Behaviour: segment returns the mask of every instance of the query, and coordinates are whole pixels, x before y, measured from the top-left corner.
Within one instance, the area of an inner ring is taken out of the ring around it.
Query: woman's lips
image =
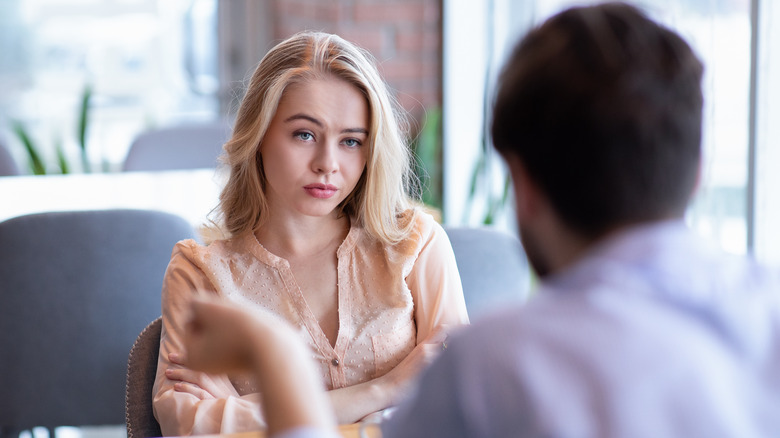
[[[304,189],[310,196],[321,199],[326,199],[332,197],[336,193],[338,189],[336,186],[328,184],[311,184],[304,187]]]

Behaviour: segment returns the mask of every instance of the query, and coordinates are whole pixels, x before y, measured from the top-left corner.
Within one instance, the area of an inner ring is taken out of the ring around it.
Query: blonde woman
[[[164,279],[162,299],[163,327],[153,406],[164,435],[179,435],[239,432],[264,428],[259,396],[251,378],[237,375],[211,375],[185,368],[183,340],[190,302],[197,296],[217,296],[246,308],[262,309],[288,321],[311,351],[339,423],[350,423],[393,405],[441,348],[444,327],[468,323],[461,284],[450,243],[442,228],[409,198],[410,154],[402,132],[399,113],[369,55],[336,35],[308,32],[295,35],[273,48],[257,66],[237,116],[233,135],[223,149],[230,176],[220,198],[219,221],[227,236],[204,247],[190,240],[177,243]]]

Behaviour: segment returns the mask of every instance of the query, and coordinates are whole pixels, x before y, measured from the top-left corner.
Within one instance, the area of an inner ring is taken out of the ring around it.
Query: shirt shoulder
[[[425,246],[438,237],[446,237],[446,233],[440,224],[428,213],[418,208],[408,210],[402,214],[399,220],[412,222],[410,231],[406,237],[399,242],[388,247],[394,253],[398,255],[415,258]]]
[[[251,255],[251,251],[247,250],[247,237],[235,237],[230,239],[220,240],[216,240],[206,245],[200,243],[192,239],[188,239],[177,242],[173,249],[172,256],[172,260],[180,258],[198,266],[202,266],[212,264],[222,264],[229,261],[235,262],[239,259],[245,258]]]

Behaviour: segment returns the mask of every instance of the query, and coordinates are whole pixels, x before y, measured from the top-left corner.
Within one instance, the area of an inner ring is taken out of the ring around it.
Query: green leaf
[[[29,158],[29,162],[30,170],[36,175],[46,175],[46,169],[38,149],[33,142],[24,125],[20,121],[12,120],[11,122],[12,126],[12,130],[24,146]]]
[[[495,206],[495,200],[491,197],[488,201],[488,206],[487,211],[484,218],[483,219],[483,225],[492,225],[494,222],[495,213],[494,215]]]
[[[58,165],[62,174],[67,174],[71,172],[64,150],[62,139],[59,138],[55,140],[56,148],[57,159]]]
[[[81,104],[79,112],[78,127],[78,143],[81,149],[82,160],[84,168],[84,172],[89,172],[89,164],[86,147],[87,148],[86,140],[88,123],[89,123],[89,110],[92,93],[91,86],[86,85],[82,94]]]

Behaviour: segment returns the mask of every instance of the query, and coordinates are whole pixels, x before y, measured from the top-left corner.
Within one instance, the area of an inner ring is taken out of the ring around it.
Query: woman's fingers
[[[175,352],[173,352],[168,355],[168,360],[172,363],[178,365],[184,365],[184,360],[183,356],[179,353]]]
[[[165,374],[168,379],[176,381],[182,381],[198,385],[201,381],[200,376],[202,374],[185,368],[177,367],[171,367],[166,369]]]
[[[175,385],[180,383],[185,385],[182,390],[176,389],[181,392],[190,392],[202,399],[205,398],[223,398],[231,396],[239,396],[232,384],[226,376],[215,376],[205,373],[184,368],[175,367],[166,369],[165,374],[168,379],[174,381]],[[199,393],[194,393],[192,387],[196,387],[198,391],[202,391],[209,397],[203,396]]]
[[[191,394],[201,400],[210,399],[216,398],[212,394],[193,384],[185,382],[176,382],[174,385],[174,390],[178,392],[187,393]]]

